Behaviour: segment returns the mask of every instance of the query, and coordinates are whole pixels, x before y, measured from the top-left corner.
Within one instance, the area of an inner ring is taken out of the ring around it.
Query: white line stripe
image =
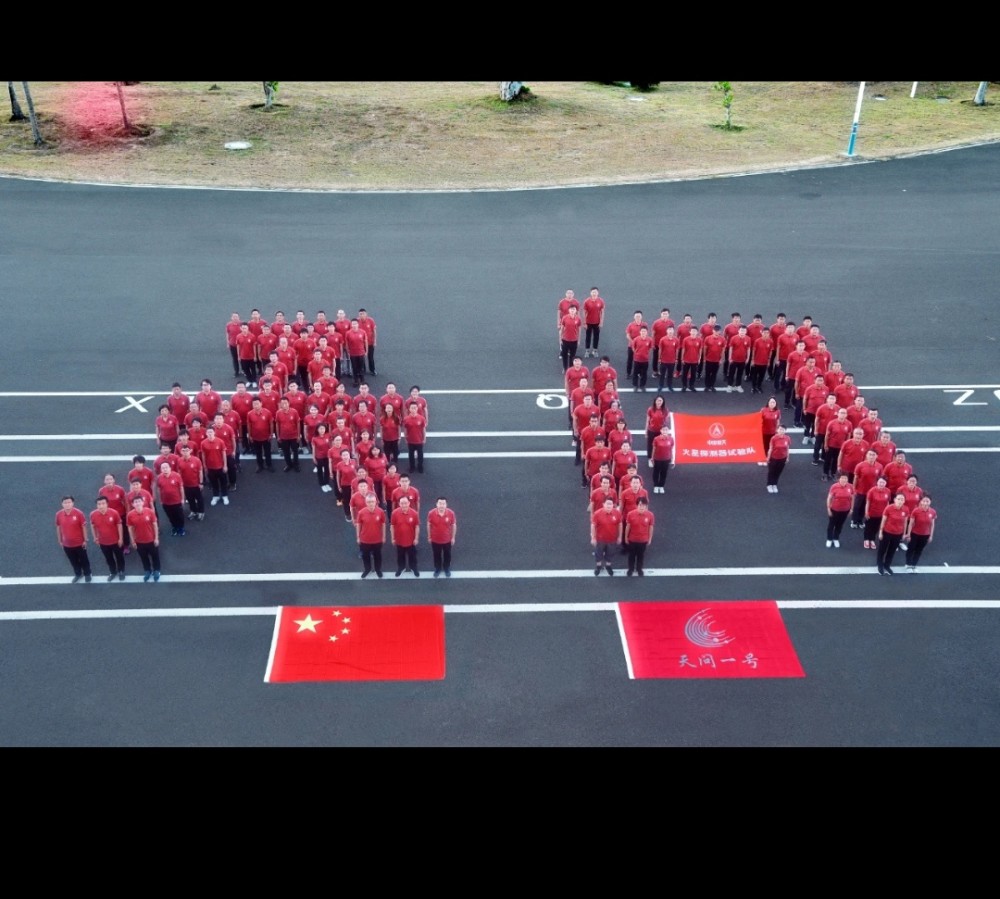
[[[515,459],[538,458],[575,458],[572,450],[554,451],[508,451],[424,453],[425,459]],[[132,462],[132,455],[84,456],[58,455],[0,456],[0,463],[99,462]],[[1000,453],[1000,446],[992,447],[915,447],[907,445],[904,450],[908,455],[923,454],[993,453]],[[709,464],[726,465],[751,465],[745,462],[701,463],[690,463],[680,462],[677,467],[694,466]],[[812,449],[790,449],[792,455],[812,455]],[[302,455],[303,461],[308,462],[311,457]],[[241,456],[242,459],[252,459],[252,456]],[[646,456],[644,451],[637,454],[642,457]]]
[[[0,398],[110,397],[139,396],[168,396],[171,391],[159,391],[147,389],[124,389],[115,391],[8,392],[0,392]],[[421,395],[493,395],[516,394],[565,394],[565,384],[554,387],[540,388],[502,388],[480,389],[435,389],[421,390]],[[857,385],[861,391],[884,390],[896,391],[917,390],[947,390],[982,389],[991,390],[1000,389],[999,384],[938,384],[916,385]],[[197,392],[184,391],[190,398]],[[224,392],[229,392],[229,388],[225,387]],[[629,392],[626,388],[623,393]]]
[[[858,575],[877,575],[873,560],[870,566],[827,566],[732,568],[645,568],[646,577],[769,576]],[[197,574],[163,574],[159,584],[176,584],[249,582],[266,583],[329,581],[350,581],[360,579],[360,571],[338,572],[289,572]],[[587,567],[582,569],[544,570],[500,570],[454,571],[452,579],[470,580],[569,579],[593,579],[593,568]],[[78,585],[71,585],[69,576],[41,576],[37,577],[0,577],[0,587],[49,586],[73,586],[74,592],[83,589]],[[940,566],[920,566],[920,575],[1000,575],[1000,566]],[[103,585],[115,590],[121,589],[99,577],[87,589]],[[126,577],[126,583],[143,583],[139,574]],[[391,579],[388,583],[402,583]],[[147,583],[143,589],[151,589]]]
[[[635,679],[634,670],[626,634],[620,608],[620,603],[616,603],[614,607],[616,621],[622,646],[623,654],[626,664],[629,679]]]
[[[155,434],[146,432],[142,433],[74,434],[52,434],[0,435],[0,441],[22,442],[49,441],[124,441],[155,440]],[[571,433],[568,428],[559,430],[481,431],[459,431],[427,432],[428,438],[523,438],[569,438]],[[884,428],[892,434],[905,433],[1000,432],[1000,426],[954,426],[945,424],[936,426],[896,426]],[[785,429],[790,433],[801,433],[802,428],[791,427]],[[643,430],[632,436],[645,435]]]
[[[273,617],[277,620],[278,606],[223,608],[146,608],[110,610],[52,610],[0,612],[0,621],[61,620],[103,619],[108,620],[147,618]],[[794,610],[817,609],[852,609],[863,610],[886,609],[938,609],[945,610],[968,609],[1000,609],[1000,600],[939,600],[837,600],[823,601],[777,600],[776,605],[781,609]],[[632,671],[617,603],[555,603],[551,604],[524,604],[465,606],[443,605],[445,614],[543,613],[553,612],[615,612],[623,642],[628,668]],[[719,603],[740,600],[715,600]]]

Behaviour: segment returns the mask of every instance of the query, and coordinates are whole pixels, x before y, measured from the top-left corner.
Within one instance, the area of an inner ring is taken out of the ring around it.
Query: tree
[[[499,81],[500,99],[505,102],[510,102],[517,98],[524,89],[523,82],[515,81],[507,81],[509,82]]]
[[[979,86],[976,93],[974,101],[974,105],[980,106],[984,106],[987,88],[989,82],[984,81],[979,83]]]
[[[279,82],[275,81],[264,81],[263,85],[265,96],[265,100],[264,109],[272,109],[274,98],[276,96]]]
[[[17,98],[14,86],[14,82],[8,81],[8,88],[11,104],[11,115],[9,121],[13,122],[20,121],[24,121],[28,118],[24,114]]]
[[[722,92],[723,96],[722,104],[726,112],[726,121],[724,127],[727,130],[732,130],[731,115],[731,109],[734,96],[731,83],[727,81],[719,81],[714,86],[714,90]]]
[[[29,87],[27,82],[22,82],[22,88],[24,92],[29,111],[29,118],[31,123],[34,145],[37,147],[45,146],[45,142],[40,132],[38,121]]]
[[[123,82],[117,81],[114,83],[116,87],[122,113],[124,129],[127,133],[133,131],[127,115],[123,91],[122,88]]]

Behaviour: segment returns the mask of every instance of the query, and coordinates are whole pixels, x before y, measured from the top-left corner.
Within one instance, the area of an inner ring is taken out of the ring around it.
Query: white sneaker
[[[745,392],[742,386],[738,386],[734,388],[736,392],[741,393]]]
[[[654,468],[654,463],[652,459],[649,459],[648,462],[648,467],[652,468],[653,466]]]
[[[802,439],[802,444],[804,445],[808,445],[809,441],[809,437],[805,436]]]
[[[834,540],[832,545],[836,548],[840,548],[840,541],[838,540]]]
[[[313,473],[318,473],[318,467],[315,467],[312,469]]]
[[[328,484],[321,486],[321,490],[326,493],[332,492],[332,487]]]
[[[218,503],[220,498],[216,496],[211,499],[210,505],[215,507]]]
[[[779,492],[777,485],[773,485],[772,488],[772,492],[776,494],[777,493]]]
[[[230,503],[228,496],[224,496],[223,498],[222,496],[222,504],[228,506]]]
[[[832,548],[834,542],[830,540],[826,540],[826,548]]]
[[[899,550],[906,551],[908,548],[907,544],[903,542],[901,542],[898,547]]]

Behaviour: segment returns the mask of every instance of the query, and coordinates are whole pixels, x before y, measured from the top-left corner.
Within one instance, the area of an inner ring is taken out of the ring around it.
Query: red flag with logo
[[[674,412],[672,416],[675,445],[674,460],[675,464],[760,462],[765,460],[763,441],[762,421],[759,413],[727,416],[713,416],[693,415]]]
[[[618,604],[618,618],[630,678],[756,678],[801,677],[805,675],[786,630],[776,603],[772,601],[742,601],[737,602],[623,602]]]
[[[264,680],[268,682],[411,680],[437,680],[445,677],[444,606],[401,606],[392,607],[280,607],[277,615],[270,654]]]

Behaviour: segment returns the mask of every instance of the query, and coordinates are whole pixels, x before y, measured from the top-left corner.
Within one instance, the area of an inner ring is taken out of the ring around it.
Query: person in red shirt
[[[895,454],[892,462],[886,465],[884,470],[887,480],[887,485],[894,497],[904,485],[913,472],[912,466],[906,462],[905,452],[898,450]]]
[[[892,495],[888,488],[885,476],[881,475],[876,478],[875,486],[868,491],[865,502],[864,548],[873,550],[877,549],[877,541],[883,513],[892,500]]]
[[[783,376],[784,402],[784,408],[788,409],[792,407],[796,389],[796,377],[799,371],[804,367],[809,356],[805,351],[805,342],[798,339],[786,358]],[[814,362],[814,374],[820,374],[815,369]],[[812,381],[806,387],[812,386]]]
[[[366,466],[370,454],[375,445],[374,441],[370,432],[366,428],[358,435],[358,439],[355,445],[355,452],[358,460],[359,466]]]
[[[878,409],[868,409],[867,415],[859,424],[863,431],[866,440],[873,446],[879,439],[882,429],[882,420],[879,418]]]
[[[410,507],[409,500],[406,496],[400,498],[399,506],[392,513],[390,520],[390,541],[396,548],[397,565],[395,576],[400,577],[404,570],[412,571],[415,578],[420,576],[417,558],[417,547],[419,540],[420,520],[418,512]]]
[[[267,470],[273,472],[271,441],[274,431],[274,422],[273,413],[264,407],[261,397],[257,396],[252,398],[252,407],[247,416],[247,433],[255,454],[257,465],[257,473]]]
[[[419,513],[420,501],[420,494],[418,489],[411,484],[408,476],[404,474],[400,476],[399,484],[392,492],[390,499],[390,507],[394,509],[398,507],[401,498],[406,497],[409,501],[410,507]]]
[[[921,497],[917,508],[911,512],[906,525],[903,542],[907,543],[906,557],[905,561],[907,572],[916,573],[918,563],[925,548],[933,539],[937,512],[931,507],[931,497],[925,494]]]
[[[151,493],[153,488],[153,483],[155,479],[155,474],[151,469],[146,466],[146,458],[142,455],[134,455],[132,461],[134,466],[128,473],[127,479],[130,483],[134,480],[138,479],[144,489]]]
[[[560,336],[561,357],[564,371],[570,367],[572,359],[577,353],[580,332],[583,326],[583,322],[576,307],[571,306],[560,322],[559,336]]]
[[[409,395],[404,404],[404,408],[408,409],[410,404],[416,402],[418,405],[418,411],[424,417],[429,427],[429,408],[426,399],[421,395],[419,385],[414,385],[410,387]]]
[[[845,522],[852,508],[855,489],[849,481],[846,473],[841,473],[836,482],[831,485],[827,497],[826,505],[828,513],[828,519],[826,539],[826,548],[840,548],[839,538]]]
[[[173,470],[168,462],[162,462],[155,482],[160,502],[170,522],[172,536],[185,536],[183,505],[184,499],[183,480],[178,470]]]
[[[411,402],[408,406],[408,414],[403,418],[401,425],[407,446],[409,469],[411,473],[415,470],[421,474],[424,470],[424,447],[426,439],[427,421],[425,417],[420,414],[418,403]]]
[[[597,577],[603,568],[607,570],[608,576],[613,576],[612,554],[623,541],[623,521],[621,511],[615,507],[614,500],[610,497],[606,497],[601,506],[591,514],[590,535],[591,544],[594,548],[595,567],[593,572]]]
[[[853,474],[853,482],[856,492],[850,528],[859,529],[864,527],[865,509],[870,491],[876,484],[883,471],[883,467],[877,460],[877,456],[874,450],[870,448],[865,452],[865,458],[855,466]],[[888,490],[886,495],[888,501]],[[870,538],[866,537],[866,541]]]
[[[653,466],[653,494],[665,494],[665,483],[672,461],[675,442],[668,426],[664,423],[659,433],[652,441],[651,454],[651,459]]]
[[[350,329],[344,335],[345,346],[350,360],[354,385],[356,389],[364,380],[365,364],[367,359],[368,343],[367,334],[360,326],[360,322],[356,318],[350,320]]]
[[[241,443],[241,451],[248,454],[252,452],[251,445],[247,429],[247,417],[253,406],[253,396],[248,392],[246,381],[237,381],[235,393],[231,395],[229,402],[231,410],[236,413],[240,420],[240,425],[237,432]]]
[[[625,475],[630,466],[637,466],[637,455],[631,448],[631,444],[627,441],[621,444],[620,449],[613,453],[612,460],[612,475],[614,479],[619,479]]]
[[[692,329],[681,343],[681,358],[683,367],[682,376],[682,392],[695,391],[695,383],[702,358],[704,340],[697,330]]]
[[[182,425],[190,409],[190,399],[182,390],[181,386],[177,381],[172,384],[171,392],[166,399],[166,404],[169,408],[171,414],[175,416]]]
[[[896,552],[899,548],[904,536],[907,522],[909,517],[905,505],[905,499],[902,494],[896,494],[892,503],[886,506],[883,512],[878,534],[877,569],[880,575],[894,575],[891,564]]]
[[[606,305],[604,300],[600,297],[598,287],[592,287],[589,295],[583,304],[583,319],[586,330],[585,337],[585,355],[597,357],[601,329],[604,323],[605,309]]]
[[[654,440],[661,432],[668,419],[668,410],[663,396],[656,396],[646,413],[645,429],[646,433],[646,450],[649,468],[653,468],[652,449]]]
[[[626,370],[626,378],[632,379],[634,360],[632,345],[632,341],[639,335],[641,328],[646,327],[648,330],[648,325],[643,319],[643,315],[641,310],[636,310],[633,315],[632,319],[625,328],[625,332],[627,347]]]
[[[771,440],[777,430],[781,417],[781,410],[778,406],[777,400],[775,396],[770,396],[765,406],[761,408],[760,413],[762,424],[762,428],[763,446],[766,454]],[[761,462],[760,464],[766,464],[766,462]]]
[[[834,479],[838,470],[840,451],[845,442],[850,438],[852,431],[845,407],[840,407],[836,416],[827,425],[824,437],[823,454],[824,459],[823,480],[829,481]]]
[[[399,455],[400,425],[401,418],[396,416],[393,405],[387,402],[382,409],[383,413],[378,423],[378,432],[381,438],[384,452],[389,463],[397,462]]]
[[[372,447],[365,464],[365,468],[373,483],[373,487],[380,505],[384,505],[384,479],[387,472],[388,464],[387,458],[376,442]]]
[[[891,438],[891,433],[883,430],[879,434],[878,439],[872,444],[872,448],[876,451],[879,462],[885,467],[894,459],[897,451],[897,447],[895,443]]]
[[[201,442],[200,452],[206,475],[213,494],[210,505],[215,506],[221,501],[225,505],[229,505],[228,490],[228,481],[226,473],[226,443],[216,435],[214,427],[210,426],[206,431],[206,439]]]
[[[773,342],[770,331],[766,328],[762,328],[760,335],[753,343],[751,355],[751,381],[752,393],[762,394],[762,387],[770,362],[773,350]]]
[[[802,398],[802,416],[803,436],[802,441],[804,445],[809,443],[816,444],[816,418],[818,410],[826,401],[828,396],[832,396],[828,391],[821,375],[816,374],[813,384],[807,387]],[[832,401],[831,414],[838,408],[834,397]],[[818,453],[813,453],[818,457]]]
[[[436,498],[435,507],[427,514],[427,533],[432,551],[435,579],[443,572],[446,577],[451,577],[452,549],[455,543],[457,535],[457,521],[455,513],[448,506],[447,499],[443,496]]]
[[[213,421],[212,425],[216,438],[222,440],[225,446],[225,473],[228,480],[228,492],[236,491],[239,468],[237,432],[226,420],[227,413],[232,415],[231,411],[227,406],[227,401],[224,400],[222,406]]]
[[[655,343],[650,336],[648,330],[645,326],[640,329],[639,334],[632,340],[631,349],[633,360],[632,384],[634,392],[645,392],[648,378],[650,357]]]
[[[188,520],[204,520],[205,508],[203,491],[204,475],[204,467],[201,461],[194,453],[192,446],[182,446],[179,470],[184,488],[184,494],[189,507]]]
[[[132,542],[136,545],[144,570],[143,581],[148,582],[152,576],[153,581],[160,580],[159,529],[156,515],[153,510],[145,506],[144,499],[140,496],[131,497],[132,509],[127,515],[126,522],[131,534]]]
[[[359,327],[366,333],[367,341],[367,351],[368,373],[372,376],[376,376],[375,363],[375,349],[377,342],[377,329],[375,321],[367,312],[365,308],[359,308],[358,314]]]
[[[815,359],[817,370],[825,375],[830,369],[832,365],[832,355],[828,349],[827,344],[825,340],[820,340],[815,349],[809,351],[809,356]]]
[[[825,383],[829,392],[834,393],[836,389],[843,383],[845,376],[840,360],[834,360],[828,369],[823,374]]]
[[[73,496],[68,495],[61,498],[61,510],[56,513],[55,521],[57,540],[71,564],[74,572],[72,583],[76,583],[83,579],[88,583],[92,581],[91,565],[87,551],[86,518],[83,512],[75,508]]]
[[[612,401],[620,399],[613,382],[608,381],[605,385],[604,390],[594,396],[602,417],[611,406]]]
[[[728,345],[726,353],[727,365],[727,385],[730,391],[743,392],[742,384],[744,373],[749,361],[752,343],[747,326],[739,323],[735,334],[729,337]]]
[[[761,313],[755,313],[750,324],[747,326],[747,334],[750,339],[751,343],[745,370],[744,379],[752,382],[753,349],[756,342],[766,329],[763,322],[763,317]]]
[[[109,568],[108,582],[125,579],[124,567],[125,563],[123,549],[124,544],[122,519],[118,512],[110,508],[107,497],[97,496],[96,509],[89,514],[92,534],[95,545],[99,546]]]
[[[822,464],[827,426],[832,420],[837,417],[839,410],[835,397],[832,393],[828,393],[824,402],[816,409],[813,437],[813,455],[812,464],[817,466]]]
[[[585,381],[589,387],[589,379],[590,373],[588,368],[584,366],[580,356],[575,356],[570,367],[566,369],[564,376],[564,383],[566,395],[569,399],[569,407],[570,411],[574,407],[573,396],[574,391]]]
[[[607,440],[607,445],[612,454],[619,451],[624,443],[634,444],[632,432],[628,429],[625,418],[618,418],[610,430],[604,429]]]
[[[869,446],[863,438],[863,431],[859,428],[854,428],[851,437],[842,444],[838,457],[837,466],[837,472],[847,474],[849,482],[853,483],[855,469],[865,458]]]
[[[859,389],[854,383],[854,377],[852,373],[845,373],[843,382],[833,391],[839,405],[845,409],[854,404],[855,397],[859,394]]]
[[[329,454],[331,443],[327,425],[323,422],[319,422],[315,427],[311,440],[311,448],[319,484],[321,491],[327,493],[332,492],[332,488],[329,483]]]
[[[313,359],[318,345],[315,337],[310,333],[310,329],[301,332],[291,344],[296,356],[295,368],[297,381],[302,385],[307,385],[309,381],[309,366]]]
[[[610,440],[611,433],[615,430],[618,421],[625,420],[625,416],[621,406],[620,400],[615,400],[610,402],[608,408],[599,417],[602,424]]]
[[[241,331],[241,325],[239,313],[233,311],[229,322],[227,322],[225,327],[227,346],[229,351],[234,372],[234,377],[240,377],[240,372],[239,358],[237,350],[237,339]]]
[[[592,371],[590,375],[590,379],[595,392],[599,395],[605,390],[607,385],[610,383],[615,391],[617,391],[617,373],[610,363],[610,357],[606,356],[601,356],[598,364]]]
[[[351,483],[357,472],[357,466],[348,449],[342,447],[338,458],[330,457],[331,471],[331,478],[336,486],[338,493],[338,505],[343,506],[345,518],[351,519],[350,503],[352,494]]]
[[[616,508],[618,507],[618,497],[617,492],[612,485],[612,481],[609,473],[602,473],[600,476],[600,481],[599,485],[591,490],[587,511],[588,515],[592,515],[597,510],[603,507],[604,502],[607,498],[612,500]]]
[[[584,449],[584,465],[582,471],[582,485],[586,488],[595,474],[599,472],[602,464],[606,462],[610,464],[613,456],[613,450],[606,445],[606,438],[600,426],[591,424],[581,435],[583,445],[591,438],[585,433],[593,430],[593,444]]]
[[[386,536],[385,532],[387,517],[385,512],[378,506],[375,494],[371,493],[366,500],[366,507],[358,513],[356,529],[358,542],[363,563],[362,579],[366,578],[374,568],[377,577],[382,579],[382,549]]]
[[[288,398],[283,396],[279,403],[279,408],[274,418],[276,434],[285,462],[284,472],[299,472],[300,417],[298,412],[290,406]]]
[[[202,413],[206,421],[211,421],[219,410],[222,399],[221,395],[213,389],[212,382],[208,379],[203,379],[200,392],[195,396],[198,402]]]
[[[163,404],[158,409],[159,413],[154,422],[156,438],[159,444],[167,444],[173,450],[179,436],[180,421],[170,412],[168,404]]]
[[[721,366],[723,356],[727,348],[727,342],[721,331],[721,326],[715,325],[713,331],[704,337],[704,364],[705,392],[717,392],[716,385],[719,370]]]
[[[795,351],[798,341],[794,322],[786,322],[785,329],[775,334],[772,329],[772,336],[775,342],[774,365],[773,372],[775,393],[785,390],[788,373],[788,358]]]
[[[665,381],[669,392],[674,392],[675,388],[673,382],[679,370],[680,362],[679,355],[681,342],[676,333],[674,325],[669,325],[666,329],[664,335],[657,342],[656,346],[658,377],[658,391],[663,391]]]
[[[156,509],[153,495],[151,491],[144,488],[141,481],[137,478],[130,481],[130,489],[126,496],[126,506],[130,507],[135,497],[140,496],[144,499],[145,507],[156,512]]]
[[[789,457],[791,440],[783,426],[778,423],[775,433],[768,443],[766,455],[767,475],[766,488],[769,493],[778,493],[778,482],[787,462]]]
[[[787,317],[785,313],[778,313],[775,321],[768,329],[771,335],[772,345],[771,360],[768,366],[767,378],[774,378],[775,374],[776,360],[776,356],[779,336],[786,333],[787,325]],[[775,386],[775,393],[779,388]]]
[[[351,417],[351,424],[355,437],[356,443],[362,432],[368,432],[370,435],[376,432],[377,420],[375,414],[370,409],[369,405],[363,400],[359,405],[358,409]]]
[[[556,321],[559,351],[556,357],[562,360],[563,356],[561,335],[563,318],[568,314],[570,308],[575,308],[579,313],[580,307],[580,302],[575,296],[575,291],[567,289],[565,293],[564,297],[560,299],[557,305],[557,316]]]
[[[867,419],[869,410],[866,406],[864,397],[859,394],[854,399],[852,405],[848,407],[848,417],[851,422],[853,427],[859,427],[863,421]]]
[[[329,427],[326,421],[325,415],[321,413],[319,406],[314,403],[310,403],[308,407],[308,411],[303,420],[303,428],[305,441],[308,452],[312,453],[312,444],[318,425],[323,424],[326,428],[327,436],[329,440]],[[314,473],[317,468],[314,464]]]
[[[352,485],[357,484],[352,487],[350,500],[348,505],[349,509],[348,518],[356,528],[358,513],[367,506],[367,499],[370,493],[374,492],[370,485],[369,479],[365,478],[356,478],[352,481]]]
[[[818,374],[815,367],[815,361],[807,357],[805,363],[796,371],[793,390],[794,404],[794,426],[804,428],[805,393],[815,385]]]
[[[904,503],[908,515],[912,515],[924,494],[923,489],[918,486],[918,480],[915,475],[911,475],[907,480],[905,484],[897,490],[897,494],[902,494],[904,497]],[[900,548],[907,549],[905,538]]]
[[[653,350],[651,362],[651,371],[655,374],[659,373],[660,356],[659,349],[660,343],[667,333],[667,329],[675,327],[675,323],[670,316],[670,312],[669,308],[665,307],[660,312],[659,317],[653,321],[650,331],[650,335],[653,340]]]
[[[390,510],[393,508],[392,499],[395,492],[401,485],[402,475],[398,472],[397,467],[394,463],[390,463],[387,467],[382,485],[383,491],[383,497],[382,504]]]
[[[102,487],[98,490],[98,495],[108,498],[109,507],[118,513],[123,523],[128,511],[125,489],[116,483],[113,474],[107,473],[104,477]],[[130,538],[126,527],[123,534],[124,543],[123,552],[127,556],[130,552]]]
[[[250,331],[249,324],[244,322],[240,325],[240,330],[235,339],[235,346],[238,362],[246,381],[252,386],[257,382],[259,361],[258,352],[258,338]]]
[[[624,538],[628,551],[628,563],[627,576],[632,576],[634,572],[639,576],[644,576],[644,563],[645,553],[653,537],[655,517],[648,509],[648,499],[641,497],[637,500],[636,507],[625,517]]]

